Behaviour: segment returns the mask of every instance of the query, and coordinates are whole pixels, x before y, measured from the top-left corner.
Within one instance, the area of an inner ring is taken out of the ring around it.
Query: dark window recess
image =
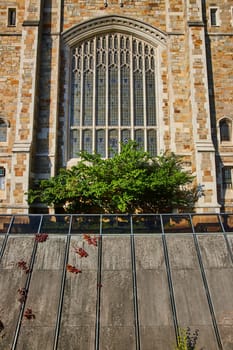
[[[7,140],[7,125],[4,120],[0,118],[0,142],[6,142]]]
[[[231,134],[232,132],[231,121],[227,120],[228,119],[223,119],[222,121],[221,119],[219,126],[220,124],[220,140],[221,142],[226,141],[231,141]]]
[[[216,26],[217,24],[217,13],[218,9],[216,8],[211,8],[210,11],[210,18],[211,26]]]
[[[16,24],[16,9],[14,8],[9,8],[8,11],[8,26],[15,26]]]
[[[4,167],[0,167],[0,190],[5,190],[5,169]]]
[[[0,167],[0,177],[4,177],[5,175],[5,168],[4,167]]]
[[[223,188],[227,189],[232,188],[232,168],[230,167],[224,167],[223,170]]]

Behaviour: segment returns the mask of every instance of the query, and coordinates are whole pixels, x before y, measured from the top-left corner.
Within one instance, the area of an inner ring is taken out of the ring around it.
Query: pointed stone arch
[[[63,32],[62,36],[65,43],[69,45],[70,47],[74,46],[79,42],[86,39],[88,37],[100,34],[101,33],[117,32],[126,33],[133,33],[133,35],[151,43],[152,45],[157,46],[159,45],[165,47],[167,40],[167,34],[164,32],[150,25],[140,21],[130,18],[119,16],[114,15],[110,15],[89,20],[75,26]]]

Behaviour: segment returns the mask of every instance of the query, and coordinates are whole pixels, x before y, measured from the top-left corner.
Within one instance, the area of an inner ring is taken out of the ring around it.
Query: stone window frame
[[[7,26],[10,27],[16,27],[17,23],[17,8],[15,7],[8,7],[7,10]]]
[[[159,117],[161,114],[161,101],[158,96],[161,98],[161,85],[160,62],[161,52],[166,46],[167,35],[163,32],[158,30],[157,29],[142,22],[119,16],[105,16],[100,18],[99,18],[82,23],[70,29],[63,33],[63,38],[65,43],[68,44],[68,49],[69,47],[67,58],[69,62],[69,73],[67,81],[69,87],[67,95],[68,95],[67,100],[70,100],[72,90],[71,86],[72,78],[71,80],[73,50],[81,43],[96,35],[114,33],[117,35],[130,35],[152,46],[154,46],[156,59],[156,80],[156,90],[157,96],[155,96],[157,123],[156,127],[157,139],[157,154],[159,151],[161,137],[161,133],[159,131]],[[70,157],[70,150],[69,146],[70,142],[70,131],[72,134],[72,128],[70,128],[71,114],[70,105],[67,111],[68,118],[66,118],[67,122],[66,126],[67,130],[67,136],[66,147],[67,151],[65,156],[68,167],[69,166],[79,159],[77,158]],[[119,124],[117,128],[118,138],[119,143],[121,131],[125,131],[123,125],[120,129]],[[130,137],[132,140],[135,134],[136,128],[133,131],[131,128]],[[94,149],[95,144],[94,132],[92,135],[92,148]],[[110,130],[107,124],[104,128],[99,128],[100,134],[102,129]],[[143,130],[145,136],[146,134],[145,131],[147,126],[143,125]],[[81,125],[84,131],[90,129]],[[106,157],[110,155],[107,154],[107,146],[105,146],[106,150]],[[120,143],[118,146],[118,152],[120,149]],[[106,133],[105,140],[108,140]],[[146,146],[144,150],[148,150]],[[78,142],[82,145],[81,141]]]
[[[1,134],[0,137],[0,142],[1,146],[3,143],[3,145],[7,143],[8,141],[8,132],[10,124],[9,123],[4,117],[0,116],[0,133],[4,135],[5,132],[5,139],[3,140],[1,140]]]
[[[210,6],[209,11],[209,22],[211,27],[219,27],[220,25],[220,10],[218,6]],[[214,18],[213,16],[214,14]]]
[[[219,143],[222,145],[232,145],[233,141],[233,119],[228,116],[224,116],[218,121],[219,131]],[[227,123],[228,129],[228,131],[227,131],[229,135],[228,139],[225,134],[224,136],[224,130],[221,130],[221,128],[226,126]],[[222,124],[225,122],[225,126],[220,124]]]

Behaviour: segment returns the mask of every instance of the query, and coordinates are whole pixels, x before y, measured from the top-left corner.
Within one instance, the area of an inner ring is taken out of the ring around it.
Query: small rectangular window
[[[16,8],[8,8],[8,26],[16,26]]]
[[[0,167],[0,190],[5,190],[5,169],[4,167]]]
[[[210,22],[211,26],[218,26],[219,24],[219,17],[218,19],[219,13],[219,9],[216,7],[212,7],[214,8],[210,8]]]
[[[232,187],[232,168],[230,167],[224,167],[223,170],[223,188],[226,189],[231,189]]]

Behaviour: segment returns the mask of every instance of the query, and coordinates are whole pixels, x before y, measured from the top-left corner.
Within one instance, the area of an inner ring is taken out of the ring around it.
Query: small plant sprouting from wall
[[[24,317],[29,320],[34,319],[35,319],[35,314],[33,313],[31,308],[27,308],[24,313]]]
[[[25,261],[22,259],[17,262],[17,266],[24,271],[25,271],[26,274],[30,272],[30,270],[26,262],[27,261]]]
[[[191,330],[188,326],[186,330],[182,329],[180,330],[178,338],[178,343],[175,349],[176,350],[196,350],[196,346],[199,334],[199,330],[197,328],[191,335]],[[203,348],[199,350],[204,350]]]
[[[18,302],[19,300],[20,304],[25,303],[27,296],[27,292],[25,288],[19,288],[18,291],[19,297]]]

